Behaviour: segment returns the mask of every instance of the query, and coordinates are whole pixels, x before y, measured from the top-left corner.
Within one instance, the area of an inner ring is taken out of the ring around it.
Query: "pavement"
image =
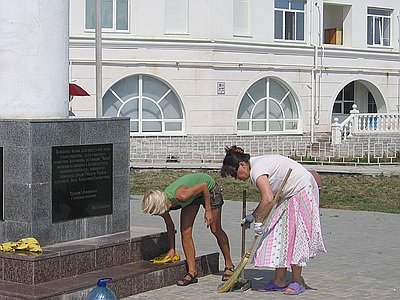
[[[321,223],[324,240],[327,252],[319,254],[309,262],[307,266],[303,268],[303,276],[306,286],[306,290],[303,294],[296,296],[296,299],[400,299],[400,266],[399,259],[400,242],[399,235],[400,215],[396,214],[328,209],[321,209]],[[221,274],[210,275],[199,278],[199,282],[185,287],[179,287],[175,285],[131,296],[123,299],[156,299],[171,300],[189,299],[193,300],[202,299],[285,299],[289,297],[279,292],[263,293],[256,291],[273,278],[273,269],[265,268],[256,268],[248,262],[243,277],[251,283],[252,288],[245,291],[218,293],[217,289],[221,282],[221,276],[224,265],[220,254],[220,266]],[[223,209],[223,226],[230,239],[232,257],[236,265],[241,261],[241,231],[240,222],[242,211],[242,202],[226,200]],[[140,203],[142,196],[131,196],[131,230],[143,234],[149,234],[166,230],[161,218],[140,214]],[[219,251],[215,238],[204,225],[201,210],[194,226],[194,237],[197,255]],[[400,166],[356,166],[339,169],[329,166],[314,168],[321,172],[334,173],[354,173],[368,175],[383,175],[387,176],[400,174]],[[246,230],[246,250],[253,239],[253,229]],[[175,211],[171,213],[175,223],[179,227],[179,212]],[[247,204],[247,211],[253,210],[257,203],[251,202]],[[183,254],[180,244],[179,234],[177,237],[177,251]],[[290,282],[290,269],[287,278]]]

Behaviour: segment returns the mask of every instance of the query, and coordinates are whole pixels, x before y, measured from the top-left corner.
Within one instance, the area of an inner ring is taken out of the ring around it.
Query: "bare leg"
[[[199,209],[199,205],[190,205],[181,209],[181,215],[181,225],[180,223],[182,244],[188,268],[187,272],[194,276],[198,276],[197,271],[195,260],[195,249],[194,242],[192,237],[193,225],[194,221]],[[190,279],[188,276],[186,279]]]
[[[302,280],[301,275],[302,271],[302,267],[297,265],[291,265],[292,273],[292,282],[296,282],[302,285]]]
[[[234,266],[231,258],[229,241],[228,237],[225,232],[222,228],[221,223],[221,218],[222,210],[221,208],[217,208],[212,210],[214,222],[210,225],[210,229],[213,234],[216,238],[220,249],[223,255],[225,263],[225,267],[229,268],[233,268]],[[228,275],[232,275],[233,271],[227,270],[224,272]]]
[[[277,286],[281,287],[285,287],[286,285],[286,274],[287,268],[277,268],[275,269],[274,278],[274,282]]]

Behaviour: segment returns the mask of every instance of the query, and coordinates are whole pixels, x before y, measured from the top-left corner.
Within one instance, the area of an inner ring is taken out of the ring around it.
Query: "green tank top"
[[[180,205],[181,207],[185,207],[190,204],[191,204],[193,200],[197,198],[202,195],[197,195],[187,201],[183,202],[178,201],[175,196],[177,189],[182,186],[192,187],[198,184],[206,182],[208,186],[208,190],[211,191],[215,185],[215,181],[210,175],[201,173],[195,173],[191,174],[188,174],[181,177],[176,180],[166,187],[164,191],[168,198],[170,200],[174,203]]]

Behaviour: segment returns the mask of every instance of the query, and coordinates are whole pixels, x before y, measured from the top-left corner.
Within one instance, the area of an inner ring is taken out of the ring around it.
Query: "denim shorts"
[[[217,208],[221,208],[223,204],[224,203],[222,194],[222,190],[218,184],[216,182],[215,185],[213,189],[210,192],[211,208],[213,209]],[[189,205],[196,204],[201,204],[204,208],[205,206],[204,200],[203,196],[202,196],[193,200],[193,202]]]

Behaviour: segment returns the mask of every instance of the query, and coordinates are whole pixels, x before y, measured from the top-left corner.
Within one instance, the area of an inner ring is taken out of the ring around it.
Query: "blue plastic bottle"
[[[89,300],[115,300],[117,299],[115,294],[111,289],[107,287],[107,283],[112,281],[112,278],[101,278],[103,279],[99,279],[97,283],[97,287],[96,287],[90,291],[86,299]]]

